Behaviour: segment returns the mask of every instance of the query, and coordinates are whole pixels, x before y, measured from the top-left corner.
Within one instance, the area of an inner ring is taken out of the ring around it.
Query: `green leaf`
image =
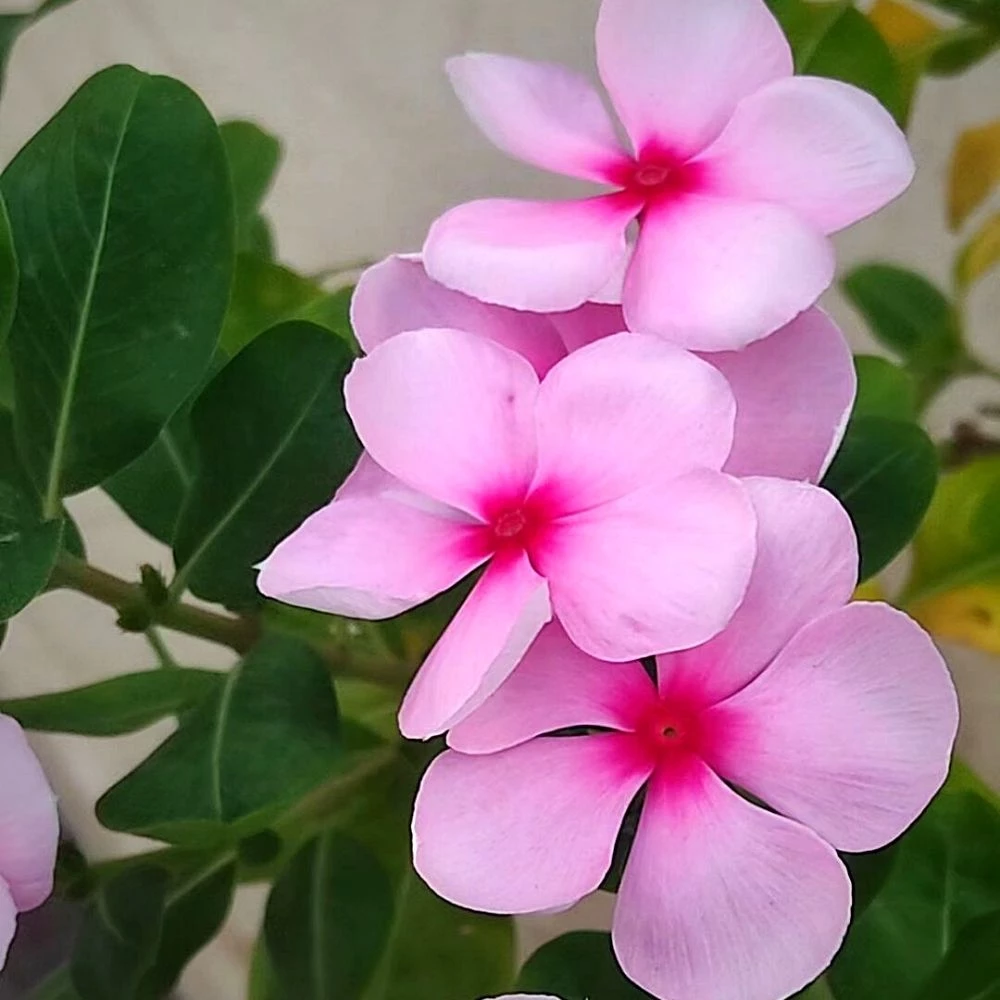
[[[166,872],[155,867],[143,866],[130,869],[104,885],[83,917],[70,965],[72,984],[83,1000],[132,1000],[144,973],[155,960],[160,937],[169,879]]]
[[[1000,580],[1000,458],[992,457],[973,462],[942,477],[926,518],[915,540],[913,569],[906,593],[906,600],[915,600],[971,583]]]
[[[332,831],[308,843],[297,853],[270,892],[263,931],[271,967],[280,994],[289,1000],[359,1000],[388,939],[393,917],[393,893],[391,883],[375,857],[361,843]]]
[[[1000,47],[1000,33],[992,29],[969,28],[954,32],[952,37],[944,40],[936,46],[928,61],[928,72],[935,76],[953,76],[963,73],[991,55]]]
[[[7,211],[2,198],[0,198],[0,349],[5,344],[16,308],[18,280],[19,276],[16,254]]]
[[[115,736],[137,731],[165,717],[179,714],[194,707],[216,692],[224,682],[225,676],[219,672],[185,668],[168,670],[158,669],[125,675],[71,690],[25,698],[0,701],[0,712],[12,716],[25,728],[33,731],[70,733],[92,736]]]
[[[350,288],[330,293],[321,286],[281,265],[254,255],[242,253],[238,256],[231,299],[221,337],[221,346],[230,355],[236,354],[266,330],[281,322],[297,319],[308,320],[333,331],[352,344],[349,316]]]
[[[884,568],[906,545],[917,530],[932,500],[937,479],[938,461],[934,445],[923,430],[915,424],[875,417],[861,417],[850,422],[843,443],[821,484],[841,501],[851,518],[858,536],[860,553],[860,582]]]
[[[177,595],[187,585],[198,597],[232,606],[247,606],[258,600],[253,567],[310,514],[329,501],[354,465],[360,450],[344,405],[342,384],[353,358],[345,343],[314,324],[294,321],[271,329],[235,357],[206,388],[192,410],[192,426],[199,456],[199,472],[177,528],[174,550],[177,573],[171,590]]]
[[[97,804],[98,819],[111,829],[148,835],[170,842],[238,838],[266,825],[268,818],[341,771],[346,755],[340,738],[337,704],[324,662],[308,646],[290,637],[268,635],[227,675],[217,694],[184,717],[177,731],[133,771],[111,788]]]
[[[876,339],[903,360],[921,384],[924,400],[950,377],[962,369],[965,359],[960,322],[953,306],[942,292],[920,275],[891,265],[872,264],[858,267],[843,279],[843,288],[847,296],[863,315]]]
[[[142,976],[135,992],[135,1000],[162,1000],[170,995],[182,972],[193,957],[217,935],[229,912],[236,883],[236,865],[230,862],[222,864],[215,863],[172,886],[167,896],[159,943],[154,959]]]
[[[234,195],[237,239],[237,249],[241,252],[252,251],[259,246],[260,211],[263,201],[271,187],[281,158],[281,144],[277,138],[250,121],[232,120],[220,124],[220,131],[227,153]]]
[[[852,84],[870,92],[889,110],[900,124],[904,124],[908,115],[908,100],[903,87],[899,65],[889,46],[869,20],[855,8],[849,0],[815,3],[810,0],[769,0],[769,4],[782,26],[792,45],[797,73],[829,77]]]
[[[964,929],[973,919],[1000,908],[1000,815],[987,801],[971,793],[944,791],[900,842],[897,859],[881,892],[851,928],[843,948],[827,975],[834,996],[843,1000],[911,1000],[916,997]]]
[[[0,480],[0,620],[7,620],[23,609],[46,586],[61,548],[63,525],[61,520],[43,521],[37,514],[35,504],[8,482]]]
[[[29,995],[28,1000],[81,1000],[72,983],[68,965],[64,965],[34,988]]]
[[[526,993],[556,996],[563,1000],[650,1000],[651,995],[642,990],[624,976],[613,953],[609,934],[595,931],[573,931],[550,941],[534,952],[521,970],[516,986],[518,990]]]
[[[877,417],[901,421],[914,421],[916,417],[916,387],[913,377],[904,369],[880,357],[859,354],[854,360],[858,381],[857,396],[852,416],[856,419],[863,417]]]
[[[944,960],[919,995],[919,1000],[1000,1000],[1000,908],[997,911],[972,921],[962,929]]]
[[[233,217],[226,155],[213,120],[197,96],[179,82],[118,65],[91,78],[13,160],[0,179],[22,272],[10,343],[16,390],[15,419],[19,450],[51,517],[58,512],[61,498],[102,482],[148,449],[170,416],[199,383],[213,354],[227,303],[232,269]]]

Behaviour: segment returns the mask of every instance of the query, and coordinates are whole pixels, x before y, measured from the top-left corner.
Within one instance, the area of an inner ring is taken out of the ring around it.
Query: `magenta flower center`
[[[677,197],[697,190],[705,185],[705,172],[701,164],[685,161],[669,151],[654,148],[643,151],[635,161],[623,164],[612,180],[626,190],[641,197],[646,201]]]
[[[706,749],[707,736],[700,711],[675,699],[658,699],[639,719],[635,729],[635,734],[645,751],[660,763],[682,757],[702,754]]]
[[[505,540],[515,538],[523,532],[527,525],[528,519],[524,510],[517,508],[512,510],[505,511],[499,515],[494,522],[493,527],[494,534],[500,539]]]

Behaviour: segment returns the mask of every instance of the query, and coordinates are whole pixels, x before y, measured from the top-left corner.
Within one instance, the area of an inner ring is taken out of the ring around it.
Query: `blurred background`
[[[305,274],[343,270],[394,251],[418,249],[429,222],[447,206],[488,193],[535,197],[572,193],[572,184],[504,159],[468,122],[447,85],[441,64],[448,54],[483,48],[566,63],[592,74],[596,0],[137,0],[78,0],[31,26],[14,49],[0,112],[0,157],[5,163],[85,78],[117,61],[179,77],[195,89],[218,118],[251,118],[282,139],[285,157],[265,207],[274,225],[280,259]],[[923,79],[914,100],[909,132],[919,169],[912,190],[886,211],[838,237],[842,273],[875,258],[913,268],[946,290],[952,287],[954,257],[968,235],[949,230],[946,191],[953,151],[961,132],[1000,118],[1000,54],[994,52],[957,77]],[[4,651],[0,696],[11,697],[74,686],[154,664],[154,655],[141,636],[120,636],[110,610],[64,590],[42,598],[14,623]],[[88,856],[107,857],[134,845],[99,827],[93,815],[94,800],[164,737],[162,726],[129,738],[103,741],[64,736],[37,737],[33,741],[60,796],[65,822]],[[993,787],[1000,788],[1000,666],[994,657],[956,642],[943,643],[961,692],[963,709],[961,745],[966,758]],[[226,931],[188,970],[181,994],[190,1000],[241,1000],[263,896],[245,888]],[[95,491],[68,502],[87,539],[92,563],[131,578],[142,561],[170,568],[170,553],[127,521],[105,495]],[[979,428],[991,429],[979,406],[1000,400],[999,383],[974,377],[956,381],[931,407],[926,422],[935,437],[950,436],[957,423],[975,416]],[[967,335],[982,360],[1000,369],[1000,280],[995,273],[974,285],[965,299]],[[1,998],[18,997],[19,977],[29,979],[69,917],[52,908],[24,921],[17,957],[0,988]],[[861,318],[836,289],[825,300],[857,350],[880,353]],[[227,662],[220,649],[170,635],[171,649],[186,664],[214,666]],[[524,931],[533,944],[554,926],[585,926],[601,920],[601,903],[564,917],[535,922]],[[23,5],[2,3],[2,13],[22,11]]]

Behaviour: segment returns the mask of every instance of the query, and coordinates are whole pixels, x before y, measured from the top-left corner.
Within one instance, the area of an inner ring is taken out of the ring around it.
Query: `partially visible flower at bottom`
[[[747,483],[758,517],[758,558],[744,603],[724,632],[699,648],[658,657],[655,685],[639,663],[607,664],[574,649],[556,624],[547,628],[506,683],[482,706],[449,733],[450,748],[431,763],[417,797],[413,822],[415,868],[436,892],[460,906],[499,914],[536,912],[573,903],[598,888],[609,869],[616,838],[629,805],[644,788],[641,816],[616,900],[611,939],[623,971],[642,988],[667,1000],[779,1000],[805,986],[828,965],[842,941],[850,916],[851,883],[836,851],[872,851],[898,837],[926,806],[945,778],[958,720],[957,701],[946,667],[927,635],[905,615],[881,603],[848,603],[855,583],[857,555],[851,523],[833,497],[815,486],[756,478]],[[545,735],[585,726],[587,735]],[[777,812],[759,807],[734,789],[741,789]]]
[[[19,724],[8,716],[0,715],[0,969],[4,964],[16,927],[17,913],[38,907],[51,894],[58,839],[58,820],[55,798]]]

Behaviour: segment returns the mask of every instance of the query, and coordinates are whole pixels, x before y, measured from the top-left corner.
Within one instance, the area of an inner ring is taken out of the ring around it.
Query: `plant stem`
[[[176,669],[180,666],[175,659],[155,626],[151,626],[146,630],[145,635],[147,640],[159,659],[159,664],[162,668],[169,669]]]
[[[140,584],[126,581],[89,564],[67,553],[62,553],[52,575],[49,585],[75,590],[122,612],[138,609],[148,616],[151,626],[156,625],[226,646],[241,654],[249,652],[260,636],[260,624],[251,618],[221,614],[184,603],[151,604]],[[309,644],[325,661],[332,674],[366,680],[374,684],[401,689],[409,676],[403,665],[356,655],[347,642],[304,635],[295,628],[278,626],[275,630],[294,636]]]

